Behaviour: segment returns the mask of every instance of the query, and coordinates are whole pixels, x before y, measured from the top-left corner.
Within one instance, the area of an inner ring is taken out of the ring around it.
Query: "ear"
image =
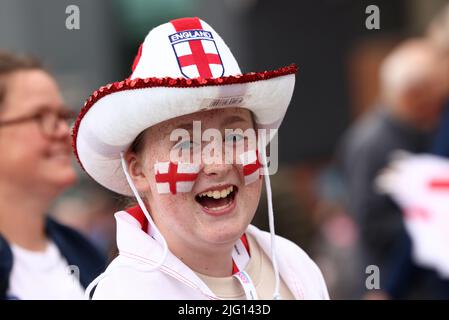
[[[125,158],[128,168],[128,172],[136,188],[140,193],[144,193],[148,192],[150,188],[149,181],[148,173],[144,169],[144,165],[142,157],[133,152],[128,152],[125,154]]]

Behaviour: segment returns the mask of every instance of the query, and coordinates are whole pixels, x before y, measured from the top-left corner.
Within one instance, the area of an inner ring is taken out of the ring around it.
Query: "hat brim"
[[[86,102],[75,123],[72,134],[72,141],[74,152],[81,166],[92,178],[105,187],[115,192],[125,195],[133,195],[121,167],[120,153],[126,151],[139,133],[154,125],[170,119],[204,110],[233,107],[243,107],[253,112],[255,121],[259,128],[278,129],[292,97],[297,69],[296,65],[290,65],[276,70],[210,79],[160,78],[130,79],[105,86],[94,92]]]

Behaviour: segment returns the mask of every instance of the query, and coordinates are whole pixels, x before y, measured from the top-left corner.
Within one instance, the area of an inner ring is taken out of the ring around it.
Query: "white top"
[[[156,271],[151,268],[160,261],[163,251],[161,245],[147,233],[141,230],[140,224],[124,210],[115,214],[117,225],[117,245],[120,253],[118,257],[114,259],[103,274],[93,282],[98,283],[92,299],[179,299],[183,300],[220,299],[196,273],[170,252],[169,252],[162,266]],[[303,250],[287,239],[277,236],[277,249],[280,275],[295,299],[329,299],[325,282],[319,269]],[[247,235],[255,240],[264,253],[269,257],[271,240],[270,234],[250,225],[247,230]]]
[[[13,299],[35,300],[78,299],[83,299],[84,290],[77,277],[78,273],[75,266],[69,266],[57,247],[53,242],[49,242],[47,248],[43,251],[31,251],[11,243],[11,248],[13,256],[13,265],[9,281],[10,281],[7,296]]]
[[[248,240],[251,256],[245,270],[253,282],[257,295],[258,299],[264,300],[268,300],[272,299],[275,286],[275,275],[272,264],[268,256],[263,251],[253,236],[247,236]],[[224,277],[213,277],[198,273],[196,273],[206,284],[212,291],[216,295],[221,299],[232,300],[245,300],[246,296],[243,288],[239,281],[234,276]],[[281,277],[280,288],[280,293],[283,300],[294,300],[295,298]]]

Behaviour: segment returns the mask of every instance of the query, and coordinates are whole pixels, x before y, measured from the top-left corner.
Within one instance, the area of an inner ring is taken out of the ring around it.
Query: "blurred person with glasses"
[[[0,52],[0,247],[0,299],[82,299],[85,287],[104,269],[105,261],[99,252],[78,232],[60,224],[48,216],[48,209],[57,196],[76,182],[76,174],[71,163],[71,152],[69,122],[73,117],[72,112],[65,106],[58,87],[52,76],[34,59]]]
[[[44,107],[31,114],[22,116],[16,118],[4,120],[0,120],[0,127],[4,127],[19,124],[30,122],[37,122],[40,127],[42,135],[51,139],[51,137],[58,135],[59,128],[63,122],[67,126],[69,121],[73,119],[74,113],[70,110],[66,109],[63,105],[59,110],[52,110],[52,108]]]

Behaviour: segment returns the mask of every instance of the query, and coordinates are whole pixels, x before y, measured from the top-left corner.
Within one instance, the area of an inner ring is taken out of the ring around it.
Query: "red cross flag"
[[[243,172],[245,181],[245,185],[247,185],[257,181],[257,180],[261,179],[263,172],[261,171],[262,167],[259,161],[259,153],[255,150],[251,150],[240,155],[240,161],[243,166]]]
[[[224,72],[223,64],[212,32],[203,29],[200,20],[196,18],[184,19],[173,20],[172,23],[177,32],[169,36],[169,38],[179,65],[181,73],[188,78],[215,78],[223,76]]]
[[[414,260],[417,264],[435,269],[441,276],[449,278],[449,252],[447,248],[449,244],[449,160],[436,156],[423,154],[423,155],[404,156],[395,160],[381,173],[376,182],[380,190],[390,195],[402,209],[405,226],[412,240],[412,252]]]
[[[165,194],[170,193],[175,194],[178,192],[190,192],[192,189],[199,172],[200,166],[195,164],[187,163],[161,162],[157,162],[154,168],[156,184],[157,189],[159,194]]]

